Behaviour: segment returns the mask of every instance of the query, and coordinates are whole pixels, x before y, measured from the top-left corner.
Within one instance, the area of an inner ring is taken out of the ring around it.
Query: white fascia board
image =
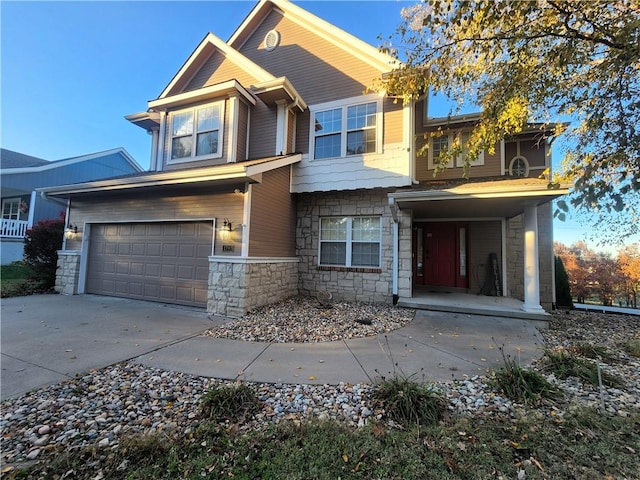
[[[246,171],[247,177],[252,178],[265,172],[269,171],[296,163],[300,162],[302,159],[302,154],[296,154],[283,157],[279,159],[274,160],[253,165],[246,167]]]
[[[538,187],[512,187],[508,188],[496,189],[489,190],[485,189],[458,191],[454,189],[413,192],[400,192],[390,193],[388,196],[398,201],[409,202],[416,202],[434,200],[451,200],[462,199],[483,198],[487,199],[496,198],[514,198],[537,197],[550,197],[555,198],[569,193],[569,188],[549,189],[542,189]]]
[[[40,172],[62,167],[75,164],[118,153],[122,155],[138,172],[145,171],[128,153],[124,148],[118,146],[118,148],[71,158],[65,160],[49,162],[50,164],[31,167],[4,169],[0,169],[0,175],[4,175]]]
[[[253,95],[244,88],[240,83],[235,80],[231,80],[222,83],[196,90],[182,93],[168,97],[156,99],[148,103],[150,109],[164,109],[202,100],[213,97],[217,94],[221,94],[226,92],[230,92],[234,90],[238,92],[248,101],[255,106],[256,101]]]
[[[293,100],[295,105],[303,112],[308,106],[286,76],[283,76],[259,83],[251,86],[252,90],[256,95],[281,88],[283,88],[289,97]]]

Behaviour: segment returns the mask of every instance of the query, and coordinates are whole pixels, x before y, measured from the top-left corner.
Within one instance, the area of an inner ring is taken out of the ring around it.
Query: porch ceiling
[[[548,189],[546,181],[532,181],[532,179],[519,179],[517,180],[466,183],[454,186],[424,187],[401,191],[397,191],[389,194],[390,203],[395,203],[401,210],[412,210],[414,218],[434,219],[457,218],[488,218],[493,217],[510,218],[522,213],[527,206],[544,204],[556,198],[568,193],[568,186],[562,186],[557,189]]]

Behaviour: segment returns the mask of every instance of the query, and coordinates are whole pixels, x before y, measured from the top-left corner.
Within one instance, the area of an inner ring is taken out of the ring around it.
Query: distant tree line
[[[625,247],[618,252],[616,256],[606,253],[592,250],[583,242],[579,241],[567,246],[559,242],[554,243],[555,256],[561,261],[568,277],[571,296],[576,303],[595,302],[608,306],[638,307],[638,294],[640,290],[640,248],[638,244],[633,244]]]

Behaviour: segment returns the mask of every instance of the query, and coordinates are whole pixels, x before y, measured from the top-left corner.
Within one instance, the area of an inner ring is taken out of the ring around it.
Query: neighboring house
[[[0,194],[2,206],[2,222],[0,232],[1,249],[0,251],[1,263],[5,265],[23,258],[23,249],[26,230],[39,221],[46,219],[59,218],[61,212],[66,212],[67,206],[66,200],[56,199],[48,199],[36,192],[37,188],[47,187],[77,182],[85,182],[143,171],[124,149],[119,148],[107,151],[54,161],[49,161],[5,149],[0,149]]]
[[[206,307],[209,313],[236,317],[252,309],[297,294],[331,293],[337,298],[369,302],[408,302],[419,292],[448,291],[497,294],[520,299],[523,311],[535,314],[553,307],[553,273],[551,200],[567,190],[548,190],[546,181],[536,178],[551,164],[546,141],[539,142],[534,130],[499,143],[493,153],[485,152],[471,167],[469,181],[462,180],[462,157],[433,179],[433,156],[469,128],[476,118],[430,119],[423,100],[405,105],[381,94],[365,93],[375,78],[393,69],[393,60],[367,44],[285,0],[261,0],[226,42],[208,33],[159,96],[149,102],[147,111],[125,117],[153,135],[151,171],[129,177],[46,189],[48,196],[69,200],[69,223],[79,231],[61,253],[57,290],[64,293],[91,293]],[[426,131],[439,126],[449,130],[430,147],[427,157],[416,154]]]

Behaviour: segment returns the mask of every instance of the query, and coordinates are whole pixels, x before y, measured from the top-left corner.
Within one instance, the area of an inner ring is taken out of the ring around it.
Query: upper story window
[[[372,267],[376,268],[380,266],[381,222],[379,217],[324,217],[320,219],[319,265],[358,267]]]
[[[431,137],[428,152],[428,168],[433,169],[441,153],[447,150],[460,141],[463,151],[454,158],[450,158],[446,166],[448,168],[463,167],[467,158],[468,150],[467,145],[470,136],[470,132],[448,133],[438,137]],[[478,158],[470,163],[471,166],[479,166],[484,165],[484,152],[481,152]]]
[[[171,113],[171,162],[189,161],[201,158],[216,158],[222,156],[222,146],[224,115],[224,101]]]
[[[367,96],[365,102],[354,103],[352,99],[345,101],[332,102],[311,107],[313,125],[311,142],[314,159],[320,159],[360,155],[379,152],[381,148],[382,105],[380,97],[375,96]]]

